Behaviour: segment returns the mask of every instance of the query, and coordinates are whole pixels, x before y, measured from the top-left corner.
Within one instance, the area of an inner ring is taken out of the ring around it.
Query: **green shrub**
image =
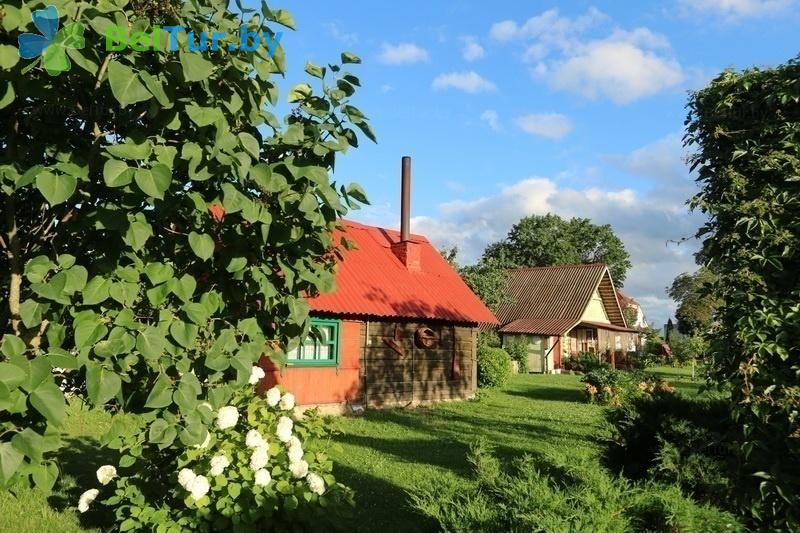
[[[505,349],[513,361],[516,361],[520,372],[528,372],[528,346],[526,341],[515,339],[506,344]]]
[[[736,495],[741,495],[742,511],[753,517],[754,529],[800,531],[800,376],[797,371],[800,354],[798,308],[800,301],[800,197],[797,178],[800,174],[800,106],[798,102],[799,56],[773,68],[752,68],[739,72],[729,70],[719,75],[705,88],[690,95],[684,144],[694,152],[688,161],[697,172],[698,193],[691,201],[692,207],[702,212],[706,221],[696,235],[704,241],[698,257],[711,267],[716,278],[708,290],[720,303],[706,338],[711,344],[708,360],[711,377],[732,391],[729,407],[737,426],[742,476]]]
[[[411,493],[412,504],[419,512],[437,522],[442,531],[461,532],[488,531],[595,531],[612,532],[647,531],[743,531],[733,516],[708,505],[696,503],[681,494],[677,487],[665,487],[654,483],[634,484],[620,477],[613,477],[588,459],[568,460],[562,457],[549,457],[546,462],[527,455],[514,460],[507,470],[484,443],[478,443],[472,447],[469,458],[474,474],[474,485],[466,490],[457,484],[422,487]]]
[[[507,382],[510,377],[512,372],[511,359],[508,353],[501,348],[481,347],[478,351],[478,384],[482,387],[495,387],[502,386]]]
[[[634,397],[619,408],[609,410],[606,415],[613,431],[606,457],[610,466],[627,477],[636,480],[652,480],[674,484],[700,500],[727,507],[731,500],[731,473],[736,466],[729,461],[735,451],[730,439],[733,425],[726,402],[719,398],[688,398],[677,394]]]
[[[564,368],[567,370],[571,370],[585,373],[596,369],[605,368],[611,369],[611,365],[605,361],[599,358],[597,354],[586,352],[582,352],[576,355],[571,355],[564,361]]]
[[[589,402],[615,406],[622,405],[629,400],[636,397],[669,394],[675,391],[669,384],[655,375],[638,370],[632,370],[628,371],[615,369],[608,367],[601,367],[587,373],[581,380],[585,385],[585,393]]]
[[[699,361],[704,358],[708,350],[708,342],[702,337],[698,335],[679,337],[671,342],[671,348],[676,361],[680,366],[694,361]]]
[[[487,331],[483,331],[479,333],[477,341],[477,346],[479,351],[483,347],[489,347],[496,348],[501,347],[501,341],[499,336],[495,330],[489,330]]]
[[[628,357],[629,362],[632,367],[638,369],[644,369],[663,364],[663,357],[657,352],[650,352],[643,350],[640,352],[634,352],[629,354]]]

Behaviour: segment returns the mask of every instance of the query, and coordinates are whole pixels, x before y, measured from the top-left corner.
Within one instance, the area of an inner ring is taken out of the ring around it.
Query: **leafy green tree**
[[[589,219],[575,218],[565,220],[554,214],[527,216],[514,225],[504,240],[489,245],[483,255],[484,260],[493,260],[511,267],[545,266],[554,264],[607,263],[616,286],[621,287],[631,266],[630,257],[622,242],[615,234],[610,225],[595,225]]]
[[[687,335],[708,331],[713,326],[714,314],[720,303],[710,290],[715,278],[713,273],[708,267],[702,267],[694,274],[684,273],[677,276],[667,291],[669,296],[679,304],[676,313],[678,331]]]
[[[281,120],[273,114],[280,96],[278,81],[286,75],[285,49],[230,50],[238,42],[240,26],[272,42],[295,25],[290,13],[261,4],[259,9],[232,8],[227,0],[150,1],[108,0],[95,1],[53,0],[61,26],[81,33],[53,43],[58,49],[41,59],[21,59],[16,48],[19,35],[36,31],[31,16],[42,2],[9,0],[0,9],[0,201],[4,234],[0,242],[0,335],[0,486],[25,478],[44,488],[52,487],[59,471],[53,455],[60,445],[59,428],[65,419],[65,400],[50,371],[57,367],[86,384],[86,400],[94,407],[112,406],[136,416],[137,428],[108,442],[121,455],[120,471],[137,468],[140,463],[173,466],[181,451],[203,443],[213,419],[202,405],[217,411],[248,384],[253,368],[264,355],[278,360],[309,331],[304,295],[332,288],[332,271],[339,243],[332,236],[341,216],[367,200],[360,186],[335,183],[329,173],[337,156],[358,145],[357,129],[374,141],[370,124],[350,100],[361,83],[346,67],[361,61],[349,52],[341,54],[341,64],[305,66],[309,79],[285,93],[292,111]],[[105,33],[111,25],[157,37],[162,51],[106,50]],[[179,51],[167,53],[170,24],[199,32],[226,32],[217,52],[197,53],[187,51],[187,33],[179,33]]]
[[[800,56],[776,68],[724,72],[703,89],[691,95],[684,144],[696,151],[689,160],[698,173],[699,193],[692,199],[692,207],[708,215],[708,221],[697,233],[703,240],[701,256],[712,264],[716,278],[711,287],[721,304],[717,312],[718,326],[707,337],[710,343],[710,369],[715,380],[731,391],[731,412],[740,431],[742,468],[738,490],[743,508],[759,530],[799,530],[800,526],[800,376],[797,365],[800,360],[800,321],[797,314],[800,309],[800,195],[797,190],[800,173]]]
[[[467,284],[489,309],[495,312],[501,307],[511,302],[511,297],[508,290],[509,278],[507,268],[499,261],[489,259],[480,261],[474,265],[470,265],[463,267],[459,270],[462,277]]]

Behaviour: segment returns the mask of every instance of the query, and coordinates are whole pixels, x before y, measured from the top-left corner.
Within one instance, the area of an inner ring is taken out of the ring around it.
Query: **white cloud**
[[[336,40],[343,43],[343,44],[351,46],[358,43],[359,39],[358,34],[353,32],[347,32],[341,29],[341,27],[337,23],[333,22],[326,25],[329,32],[332,37]]]
[[[474,61],[483,58],[485,55],[485,51],[483,47],[476,41],[474,37],[464,37],[464,47],[462,52],[463,58],[467,61]]]
[[[676,136],[669,136],[629,154],[607,159],[613,166],[642,178],[651,186],[642,191],[627,188],[567,187],[548,177],[532,176],[501,188],[495,193],[478,199],[454,201],[441,204],[435,216],[417,216],[411,221],[415,231],[424,234],[440,247],[457,245],[462,255],[461,260],[471,262],[479,257],[488,243],[504,238],[512,225],[527,215],[553,213],[566,217],[586,217],[599,224],[611,224],[631,255],[633,265],[625,282],[624,291],[641,302],[648,318],[659,326],[674,313],[674,303],[666,296],[665,289],[679,273],[696,270],[693,255],[698,246],[696,242],[689,241],[679,246],[669,242],[693,235],[703,221],[702,214],[688,214],[684,202],[694,191],[693,181],[681,160],[680,138]],[[665,190],[674,190],[672,195],[664,195]]]
[[[604,35],[588,37],[587,33],[609,20],[607,16],[594,8],[590,8],[585,14],[574,18],[561,16],[556,8],[546,11],[519,25],[512,21],[504,21],[491,26],[490,35],[500,41],[519,41],[525,46],[521,60],[534,66],[530,70],[534,78],[545,80],[555,89],[577,93],[589,99],[606,98],[618,104],[624,104],[652,95],[680,84],[686,76],[680,63],[672,56],[668,38],[642,27],[628,31],[614,27]]]
[[[571,122],[566,116],[556,113],[544,113],[540,114],[528,114],[517,118],[516,123],[521,129],[527,133],[551,139],[558,139],[562,138],[570,132],[572,128]]]
[[[679,0],[685,12],[695,13],[700,12],[718,16],[729,20],[734,19],[748,18],[775,15],[784,12],[796,2],[793,0]]]
[[[464,71],[462,72],[452,72],[439,75],[432,81],[432,87],[437,90],[452,88],[470,93],[489,92],[496,90],[496,86],[490,81],[473,71]]]
[[[382,93],[388,93],[393,91],[394,89],[394,87],[392,85],[388,84],[385,84],[381,85],[380,89]]]
[[[381,63],[394,65],[405,64],[410,64],[427,61],[429,57],[427,50],[413,43],[399,43],[395,45],[384,43],[378,58]]]
[[[488,124],[491,129],[495,131],[500,131],[501,127],[499,121],[499,116],[497,112],[493,110],[486,110],[480,115],[480,119]]]

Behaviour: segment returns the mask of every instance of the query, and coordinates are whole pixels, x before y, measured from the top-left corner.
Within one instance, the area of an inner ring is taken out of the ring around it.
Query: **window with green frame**
[[[337,366],[339,359],[340,335],[340,321],[333,319],[321,319],[311,318],[311,327],[317,330],[318,335],[310,334],[301,345],[287,353],[288,364],[298,366]]]

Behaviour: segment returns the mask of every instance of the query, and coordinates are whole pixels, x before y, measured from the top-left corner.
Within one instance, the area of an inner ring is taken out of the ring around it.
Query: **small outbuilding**
[[[341,234],[356,245],[354,249],[344,250],[335,275],[336,286],[333,291],[308,299],[313,322],[323,339],[309,338],[297,349],[288,354],[288,363],[283,369],[266,360],[265,386],[281,384],[293,392],[300,406],[319,406],[330,412],[358,411],[364,408],[470,398],[475,394],[477,383],[476,342],[479,325],[498,326],[497,319],[463,281],[460,276],[424,236],[410,234],[410,162],[404,157],[400,232],[345,220]]]
[[[629,352],[636,352],[640,347],[639,330],[627,326],[609,270],[605,264],[578,264],[512,269],[509,273],[510,302],[498,309],[497,315],[501,325],[499,330],[504,346],[514,342],[524,342],[528,348],[528,370],[532,372],[551,372],[560,370],[566,358],[584,353],[591,353],[612,362],[624,360]]]

